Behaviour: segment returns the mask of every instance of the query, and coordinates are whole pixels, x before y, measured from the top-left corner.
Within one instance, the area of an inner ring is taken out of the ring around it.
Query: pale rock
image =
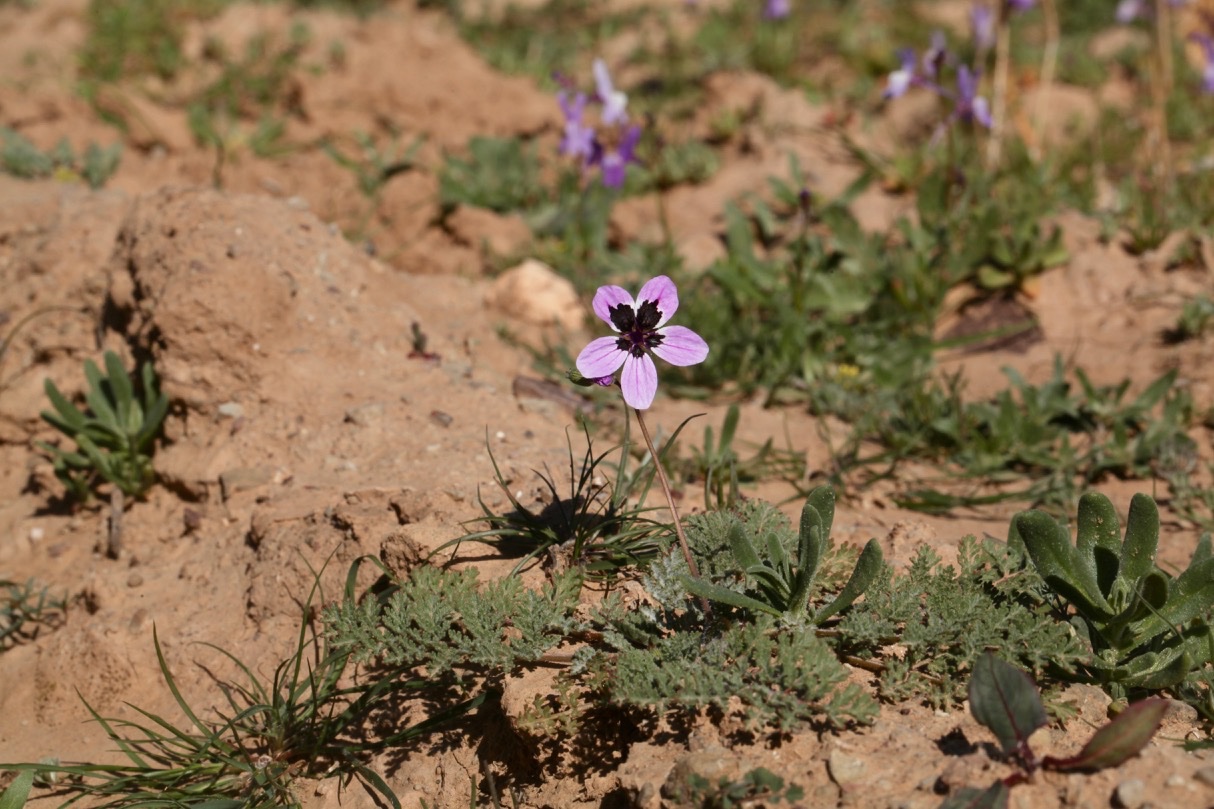
[[[528,259],[499,276],[486,294],[486,304],[497,311],[536,326],[558,325],[568,330],[579,329],[583,320],[583,310],[575,288],[572,283],[558,275],[551,267],[536,259]]]

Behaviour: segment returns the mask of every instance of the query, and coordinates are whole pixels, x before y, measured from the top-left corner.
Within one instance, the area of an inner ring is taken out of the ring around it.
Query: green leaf
[[[108,427],[115,429],[121,429],[121,425],[106,393],[106,383],[97,366],[92,360],[86,360],[84,366],[86,378],[89,384],[85,394],[85,398],[95,418]]]
[[[110,389],[115,407],[118,424],[125,431],[132,431],[131,418],[131,409],[134,402],[134,392],[131,380],[117,354],[108,350],[103,357]]]
[[[1153,698],[1137,702],[1129,706],[1110,722],[1098,730],[1080,752],[1075,756],[1063,759],[1045,758],[1043,767],[1063,771],[1075,770],[1092,771],[1118,766],[1141,751],[1157,731],[1168,709],[1168,700]]]
[[[1187,624],[1195,618],[1209,611],[1214,605],[1214,557],[1191,565],[1170,584],[1168,602],[1159,610],[1161,618],[1167,623],[1174,626]]]
[[[34,779],[34,770],[24,770],[19,772],[14,780],[0,797],[0,809],[23,809],[29,795]]]
[[[1051,588],[1066,598],[1089,618],[1106,620],[1113,617],[1114,611],[1099,590],[1094,570],[1083,563],[1076,548],[1070,543],[1067,529],[1042,511],[1030,510],[1018,514],[1013,518],[1016,528],[1037,571]]]
[[[765,613],[775,616],[779,616],[783,613],[777,608],[740,593],[718,585],[688,576],[683,576],[682,581],[688,592],[695,596],[708,599],[710,601],[752,611]]]
[[[735,559],[743,570],[748,570],[762,566],[760,558],[742,524],[735,521],[728,531],[728,540]]]
[[[970,709],[976,720],[990,729],[998,740],[1004,753],[1010,755],[1022,749],[1033,732],[1047,723],[1046,712],[1035,685],[1026,673],[987,652],[976,661],[969,685]]]
[[[940,805],[939,809],[1007,809],[1011,790],[1001,781],[997,781],[984,791],[971,787],[964,787],[948,798]]]
[[[57,415],[44,410],[41,414],[42,418],[69,436],[73,436],[77,432],[84,429],[86,421],[85,415],[69,401],[65,398],[51,380],[47,377],[44,381],[44,389],[47,395],[56,411]]]
[[[1139,493],[1132,498],[1127,522],[1125,540],[1122,547],[1117,579],[1121,582],[1128,592],[1134,592],[1140,579],[1146,575],[1154,566],[1154,561],[1158,546],[1159,532],[1159,513],[1155,502],[1150,496]]]
[[[865,546],[848,581],[835,599],[818,611],[814,617],[815,623],[819,623],[834,615],[852,604],[871,584],[880,574],[883,567],[883,552],[878,541],[873,537]]]
[[[1110,499],[1099,492],[1090,492],[1081,497],[1078,506],[1078,521],[1076,546],[1079,553],[1095,570],[1100,592],[1107,598],[1118,571],[1121,546],[1120,525],[1116,511]]]

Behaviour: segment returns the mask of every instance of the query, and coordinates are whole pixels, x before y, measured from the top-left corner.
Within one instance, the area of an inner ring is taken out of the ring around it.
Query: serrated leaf
[[[997,738],[1004,753],[1013,754],[1024,744],[1034,731],[1047,723],[1046,712],[1035,685],[1026,673],[989,653],[984,653],[975,663],[968,690],[971,711],[977,721],[991,730]]]
[[[1060,771],[1077,770],[1092,771],[1118,766],[1141,751],[1157,731],[1168,709],[1168,700],[1152,698],[1133,703],[1106,725],[1098,730],[1080,752],[1075,756],[1063,759],[1045,758],[1042,766]]]

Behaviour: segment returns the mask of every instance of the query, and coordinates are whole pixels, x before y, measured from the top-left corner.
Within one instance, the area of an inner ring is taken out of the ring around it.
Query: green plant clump
[[[146,362],[141,369],[141,397],[137,397],[133,382],[116,354],[107,351],[104,358],[107,375],[103,376],[93,360],[85,360],[84,367],[88,388],[84,397],[90,411],[82,412],[62,394],[49,378],[43,384],[54,410],[41,412],[42,418],[76,443],[77,450],[68,451],[41,441],[38,446],[51,454],[56,475],[79,501],[86,501],[100,480],[108,481],[126,495],[141,497],[154,482],[154,471],[151,464],[151,446],[167,413],[169,401],[158,389],[152,364]]]
[[[67,599],[51,597],[46,587],[38,588],[32,580],[22,584],[0,579],[0,652],[25,641],[34,640],[42,628],[55,628],[61,625],[66,615]]]
[[[864,599],[835,625],[839,651],[863,659],[881,662],[880,695],[891,702],[919,698],[939,707],[951,707],[964,699],[964,676],[982,652],[993,649],[1035,672],[1065,677],[1086,656],[1067,624],[1056,619],[1048,588],[1028,565],[1022,550],[998,542],[967,537],[958,549],[958,566],[941,565],[939,556],[927,546],[921,547],[905,571],[895,576],[888,571],[870,587]],[[896,656],[886,654],[886,648],[895,643],[901,651]]]
[[[1214,643],[1209,624],[1214,603],[1214,562],[1209,534],[1202,537],[1186,571],[1173,578],[1155,565],[1160,529],[1158,508],[1151,497],[1139,493],[1132,500],[1124,537],[1120,536],[1119,520],[1111,501],[1100,493],[1088,493],[1079,502],[1076,543],[1072,544],[1066,527],[1040,511],[1021,512],[1013,519],[1008,542],[1022,542],[1035,568],[1049,587],[1077,610],[1072,626],[1093,653],[1083,668],[1093,680],[1112,688],[1114,695],[1124,695],[1126,688],[1159,689],[1181,684],[1195,667],[1210,661]]]
[[[811,492],[802,510],[796,555],[791,554],[778,530],[771,530],[759,536],[749,536],[742,521],[734,521],[727,530],[727,539],[736,567],[745,576],[740,590],[737,583],[732,587],[688,576],[683,583],[690,593],[713,602],[755,613],[766,613],[790,623],[819,624],[850,606],[880,574],[884,563],[880,545],[874,538],[866,544],[849,579],[833,600],[814,610],[810,604],[812,590],[819,566],[827,550],[834,516],[835,494],[829,487],[819,487]]]
[[[65,179],[83,179],[93,188],[101,188],[116,170],[121,156],[122,147],[119,142],[107,147],[102,147],[90,142],[82,155],[77,156],[66,139],[61,140],[55,147],[45,153],[40,150],[21,133],[6,127],[0,127],[0,169],[13,176],[28,179],[40,179],[54,176]]]

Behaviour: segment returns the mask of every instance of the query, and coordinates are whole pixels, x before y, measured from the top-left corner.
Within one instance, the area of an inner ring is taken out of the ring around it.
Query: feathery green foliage
[[[882,697],[892,701],[921,698],[936,706],[954,706],[965,698],[964,677],[982,651],[994,650],[1038,673],[1064,673],[1074,668],[1085,654],[1067,625],[1055,618],[1047,587],[1027,564],[1022,551],[997,542],[966,537],[958,551],[958,566],[941,565],[939,556],[927,546],[921,547],[905,571],[893,577],[887,573],[870,587],[863,602],[855,606],[835,627],[840,652],[883,662],[885,669],[878,680]],[[895,643],[899,651],[889,655],[885,649]]]

